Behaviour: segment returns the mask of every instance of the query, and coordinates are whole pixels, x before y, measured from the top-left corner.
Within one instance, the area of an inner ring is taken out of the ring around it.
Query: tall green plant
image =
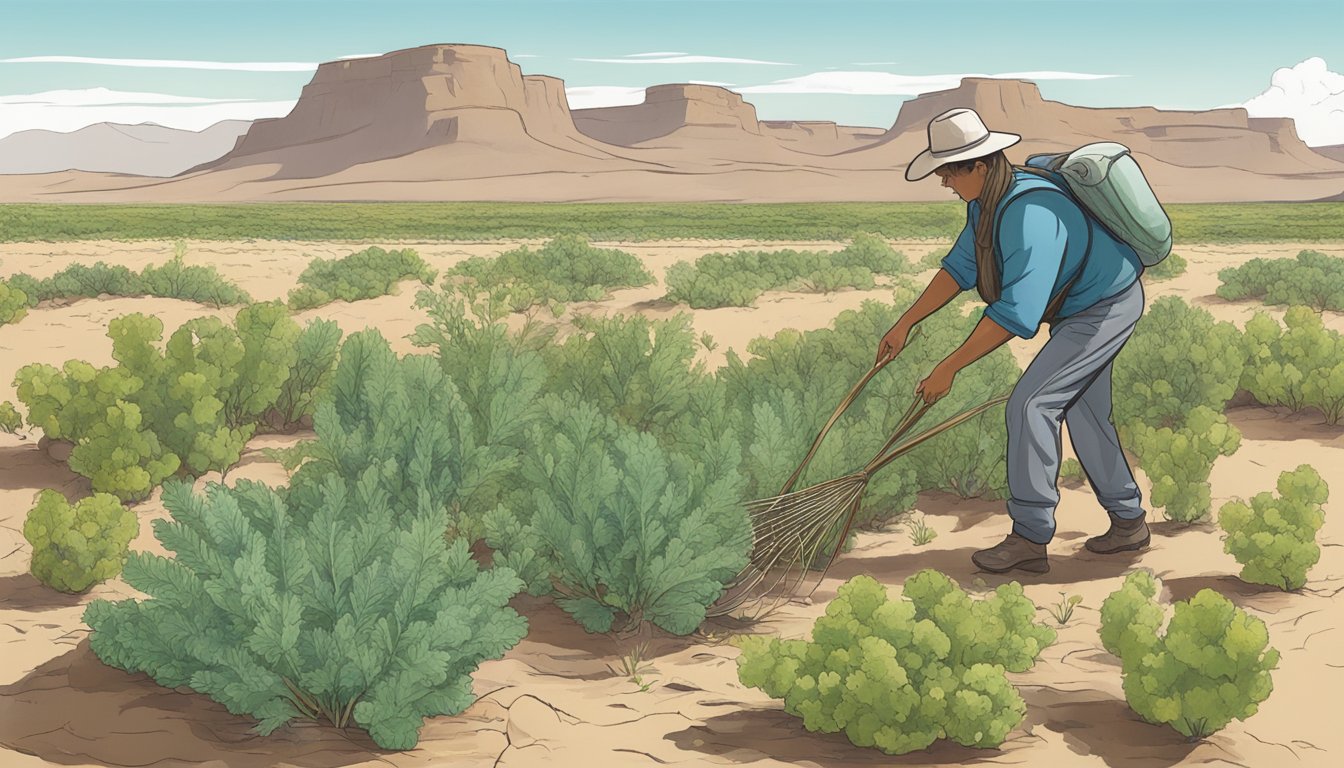
[[[522,525],[511,511],[499,508],[490,520],[488,543],[538,582],[544,573],[559,596],[559,604],[590,632],[608,632],[619,618],[626,629],[647,621],[676,634],[689,634],[704,620],[706,608],[722,594],[723,588],[746,564],[751,545],[751,527],[742,503],[742,480],[737,472],[736,437],[726,436],[692,456],[666,452],[652,435],[620,425],[588,403],[553,396],[548,401],[548,420],[532,430],[532,445],[525,457],[523,476],[532,492],[530,521]]]
[[[127,582],[153,599],[93,602],[84,613],[94,654],[111,666],[147,674],[166,687],[187,686],[258,720],[258,732],[266,735],[295,717],[327,721],[339,727],[358,724],[384,749],[414,748],[424,717],[461,712],[474,701],[470,675],[482,660],[497,658],[525,635],[525,621],[506,605],[521,585],[508,569],[479,570],[463,540],[444,547],[447,512],[424,494],[410,507],[399,504],[374,464],[326,477],[315,494],[280,494],[254,481],[239,481],[234,489],[210,483],[203,497],[179,481],[165,485],[163,499],[172,519],[154,521],[155,535],[172,557],[134,552],[124,568]]]

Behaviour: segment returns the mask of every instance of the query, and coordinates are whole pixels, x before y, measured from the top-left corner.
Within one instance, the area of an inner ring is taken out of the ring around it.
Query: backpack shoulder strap
[[[1089,257],[1092,245],[1092,220],[1087,210],[1058,175],[1047,170],[1030,166],[1015,166],[1013,170],[1021,170],[1050,182],[1050,187],[1031,187],[1008,196],[996,206],[994,227],[995,237],[994,242],[996,250],[999,246],[999,239],[997,235],[1007,205],[1018,198],[1037,191],[1058,191],[1079,207],[1083,214],[1087,234],[1087,238],[1083,256],[1073,274],[1057,294],[1053,296],[1041,320],[1052,325],[1065,300],[1081,275]],[[1059,268],[1063,271],[1063,258]]]

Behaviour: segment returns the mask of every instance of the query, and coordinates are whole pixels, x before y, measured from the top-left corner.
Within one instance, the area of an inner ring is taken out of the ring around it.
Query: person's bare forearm
[[[982,317],[966,341],[950,354],[942,363],[950,368],[950,372],[954,374],[998,348],[1013,338],[1013,334],[988,317]]]
[[[947,304],[961,292],[961,288],[951,274],[944,269],[940,269],[914,304],[901,316],[896,325],[908,332],[924,319]]]

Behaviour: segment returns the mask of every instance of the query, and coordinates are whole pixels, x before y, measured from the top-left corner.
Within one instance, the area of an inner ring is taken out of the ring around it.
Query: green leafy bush
[[[1062,462],[1060,469],[1059,476],[1060,480],[1076,485],[1083,485],[1087,480],[1086,473],[1081,464],[1076,458],[1071,458]]]
[[[1305,584],[1307,572],[1321,558],[1316,536],[1324,521],[1323,505],[1328,497],[1328,486],[1314,468],[1304,464],[1294,471],[1281,473],[1277,481],[1278,498],[1267,492],[1257,494],[1249,503],[1240,499],[1228,502],[1220,509],[1219,522],[1225,533],[1225,550],[1243,565],[1241,577],[1244,581],[1274,586],[1286,590],[1297,590]]]
[[[458,534],[474,540],[484,535],[483,518],[476,512],[493,508],[510,497],[518,501],[512,507],[519,510],[530,506],[530,493],[521,476],[521,455],[529,443],[529,428],[542,417],[541,397],[547,386],[548,373],[539,347],[549,342],[550,327],[537,334],[530,324],[514,334],[503,321],[510,312],[498,302],[476,301],[469,307],[462,296],[425,289],[418,293],[415,307],[424,309],[432,322],[418,326],[411,338],[414,345],[432,350],[445,377],[453,383],[470,419],[476,445],[489,446],[494,456],[492,471],[482,476],[470,513],[456,520]]]
[[[834,253],[786,249],[772,252],[743,250],[731,254],[710,253],[693,262],[679,262],[669,267],[665,277],[668,300],[698,308],[712,308],[730,306],[750,306],[766,290],[783,289],[828,292],[844,287],[873,288],[875,275],[901,275],[914,270],[907,259],[873,234],[859,234],[846,248]]]
[[[23,428],[23,420],[11,401],[0,402],[0,431],[9,434],[14,434]]]
[[[26,315],[29,303],[27,293],[12,281],[0,280],[0,326],[18,321]]]
[[[294,345],[294,357],[281,387],[267,421],[277,428],[283,428],[299,423],[304,417],[313,417],[317,401],[325,396],[337,363],[342,332],[336,322],[314,317],[303,329]]]
[[[212,482],[201,497],[187,483],[171,482],[164,487],[163,502],[173,518],[154,521],[155,536],[174,557],[134,552],[125,566],[125,580],[152,600],[94,601],[85,612],[92,650],[104,663],[132,672],[144,672],[166,687],[190,686],[237,713],[256,717],[258,731],[266,735],[295,717],[362,726],[382,748],[402,750],[416,746],[424,717],[461,712],[474,701],[470,676],[481,661],[499,657],[525,635],[526,622],[506,605],[522,585],[508,568],[480,571],[462,539],[444,547],[447,510],[423,497],[411,506],[399,504],[374,463],[347,473],[326,476],[315,494],[286,494],[245,479],[232,489]]]
[[[546,385],[549,392],[572,392],[616,418],[617,422],[650,432],[664,441],[669,440],[677,422],[707,384],[709,376],[703,365],[695,362],[698,346],[689,315],[679,314],[666,320],[653,320],[641,314],[608,316],[576,315],[571,322],[576,330],[559,343],[548,344],[542,350],[549,376]]]
[[[750,493],[754,499],[776,494],[790,475],[837,404],[872,365],[876,344],[916,294],[904,287],[896,293],[894,306],[875,301],[865,302],[859,310],[842,312],[830,327],[804,333],[789,330],[751,342],[747,350],[754,358],[745,362],[732,351],[718,375],[724,382],[730,409],[740,416]],[[814,460],[796,486],[800,488],[861,469],[885,443],[915,397],[916,384],[970,334],[980,314],[963,315],[964,298],[922,322],[920,332],[896,360],[875,376],[827,437]],[[933,439],[873,476],[856,522],[869,525],[907,512],[919,490],[941,489],[969,497],[1003,497],[1006,493],[1006,433],[1002,410],[996,408]],[[1005,392],[1020,373],[1008,349],[999,349],[959,373],[951,392],[924,417],[916,432]]]
[[[28,514],[23,527],[24,537],[32,547],[31,572],[41,582],[62,592],[79,593],[120,573],[131,541],[138,535],[139,525],[135,514],[123,506],[115,496],[103,493],[84,498],[72,505],[61,493],[50,489],[41,491],[37,503]]]
[[[238,461],[243,447],[266,415],[276,410],[283,395],[311,400],[304,390],[312,376],[292,383],[303,344],[298,326],[277,301],[247,306],[238,312],[236,329],[213,317],[196,318],[182,325],[162,345],[163,325],[158,318],[137,313],[112,319],[108,330],[117,367],[96,369],[82,361],[68,361],[62,371],[48,365],[26,365],[15,376],[19,399],[28,407],[29,423],[42,429],[49,438],[74,442],[69,467],[92,480],[96,491],[113,493],[123,500],[144,499],[159,482],[181,468],[195,475],[211,470],[225,471]]]
[[[90,479],[94,492],[114,494],[123,501],[143,500],[165,478],[176,472],[180,465],[180,457],[166,449],[144,421],[140,406],[130,401],[141,391],[142,381],[123,367],[96,368],[85,362],[71,359],[59,370],[47,364],[31,364],[19,370],[14,378],[18,396],[27,408],[29,424],[41,429],[48,438],[75,443],[68,463],[72,470]]]
[[[1218,296],[1231,300],[1254,298],[1271,305],[1305,305],[1317,310],[1344,311],[1344,259],[1329,256],[1314,250],[1303,250],[1293,259],[1253,259],[1239,266],[1226,268],[1219,272],[1220,285],[1216,292]]]
[[[639,287],[654,283],[654,277],[635,256],[619,250],[595,248],[579,235],[561,235],[549,241],[536,252],[525,246],[503,253],[496,257],[472,257],[445,271],[445,280],[456,283],[463,282],[485,292],[502,298],[517,312],[537,304],[601,300],[611,289]]]
[[[1121,431],[1122,439],[1130,446],[1152,484],[1151,504],[1164,508],[1166,518],[1180,522],[1194,522],[1205,518],[1211,510],[1211,492],[1208,479],[1217,456],[1231,456],[1240,445],[1240,431],[1227,422],[1226,417],[1204,406],[1193,409],[1184,424],[1174,429],[1170,427],[1155,428],[1144,424],[1135,424]]]
[[[427,285],[434,283],[436,275],[413,249],[386,251],[376,245],[339,259],[313,258],[298,278],[299,287],[290,292],[288,302],[289,308],[298,311],[319,307],[336,300],[351,302],[390,294],[397,283],[403,280],[418,280]]]
[[[1247,364],[1241,378],[1241,386],[1262,404],[1287,407],[1296,413],[1310,406],[1320,410],[1328,424],[1338,424],[1344,413],[1344,338],[1336,331],[1325,328],[1320,316],[1307,307],[1289,307],[1284,319],[1286,330],[1265,313],[1259,311],[1247,322],[1244,337],[1246,348]]]
[[[1144,269],[1144,276],[1153,281],[1159,281],[1171,279],[1184,274],[1189,266],[1185,258],[1175,253],[1170,253],[1168,257],[1155,266]]]
[[[136,313],[114,319],[109,324],[108,334],[113,340],[113,356],[141,385],[125,399],[139,408],[145,427],[161,441],[165,449],[178,457],[184,469],[196,475],[212,470],[223,471],[238,461],[243,447],[254,431],[254,425],[230,424],[223,402],[240,377],[242,360],[247,353],[234,330],[215,317],[194,318],[176,329],[161,352],[158,347],[164,328],[159,318]]]
[[[218,307],[247,304],[252,300],[247,293],[221,276],[213,266],[188,266],[183,263],[181,248],[174,259],[162,265],[148,265],[138,274],[121,265],[109,265],[100,261],[92,265],[72,264],[51,277],[40,280],[21,273],[11,277],[10,282],[21,286],[30,307],[49,299],[92,298],[102,295],[125,297],[150,296],[186,300]]]
[[[621,614],[630,628],[646,620],[674,634],[688,635],[704,621],[706,607],[720,597],[724,585],[745,567],[752,544],[750,523],[742,503],[742,479],[738,473],[735,437],[727,436],[695,456],[668,452],[649,434],[618,424],[589,403],[553,396],[547,400],[547,419],[531,429],[531,445],[524,458],[523,476],[532,492],[531,520],[523,525],[513,513],[500,507],[487,523],[487,542],[528,573],[545,572],[561,597],[557,602],[590,632],[607,632]]]
[[[312,459],[297,469],[290,486],[290,497],[304,497],[306,506],[316,505],[329,476],[353,476],[371,465],[396,506],[410,508],[423,504],[448,510],[450,533],[477,529],[482,516],[496,503],[492,492],[518,459],[513,447],[479,440],[471,415],[456,388],[432,357],[416,354],[399,359],[378,331],[371,329],[351,334],[344,343],[331,387],[331,397],[318,403],[314,426],[318,440],[312,448]]]
[[[1163,635],[1164,610],[1154,599],[1158,587],[1150,571],[1130,572],[1122,588],[1105,599],[1101,611],[1101,637],[1105,649],[1121,659],[1125,696],[1131,708],[1147,722],[1169,725],[1191,740],[1204,738],[1226,727],[1233,719],[1246,720],[1272,692],[1271,670],[1278,664],[1279,653],[1271,647],[1264,622],[1240,609],[1212,589],[1203,589],[1190,600],[1176,603],[1171,621]]]
[[[1114,420],[1117,426],[1139,423],[1157,428],[1180,426],[1195,408],[1202,406],[1220,413],[1236,392],[1245,364],[1245,350],[1239,330],[1229,322],[1216,322],[1207,311],[1188,305],[1180,297],[1164,297],[1153,302],[1144,313],[1133,335],[1116,358],[1113,371]]]
[[[186,265],[183,260],[186,248],[179,243],[174,259],[159,266],[147,265],[139,275],[140,293],[145,295],[185,300],[213,306],[243,305],[251,302],[251,297],[244,291],[218,274],[213,266]]]
[[[1036,610],[1016,582],[1000,586],[987,598],[973,599],[941,573],[926,569],[910,577],[904,585],[904,600],[889,600],[885,587],[870,576],[857,576],[846,582],[813,627],[811,641],[759,637],[743,637],[737,666],[741,682],[784,700],[785,711],[802,718],[808,731],[842,732],[855,744],[897,755],[925,748],[940,738],[971,747],[995,747],[1024,720],[1026,706],[1004,673],[1026,671],[1056,636],[1052,628],[1034,623]]]

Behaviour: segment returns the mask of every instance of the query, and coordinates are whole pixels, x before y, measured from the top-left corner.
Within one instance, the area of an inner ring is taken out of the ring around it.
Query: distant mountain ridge
[[[59,132],[39,129],[20,131],[0,139],[0,174],[27,174],[77,170],[160,177],[174,176],[194,166],[228,152],[238,137],[247,132],[252,121],[240,120],[223,120],[201,131],[175,129],[152,123],[129,124],[115,123],[99,123],[70,132]]]
[[[966,77],[958,87],[908,99],[888,129],[842,126],[823,121],[759,121],[755,107],[730,89],[682,82],[651,86],[639,105],[570,110],[562,81],[545,75],[524,75],[501,48],[448,44],[404,49],[376,57],[321,63],[288,116],[255,121],[226,149],[165,181],[73,172],[5,177],[0,199],[83,201],[368,200],[626,201],[816,201],[947,200],[950,194],[934,181],[905,182],[904,167],[927,145],[926,126],[931,117],[953,107],[974,107],[992,129],[1022,134],[1023,141],[1007,151],[1014,163],[1033,153],[1060,151],[1094,141],[1118,141],[1130,147],[1163,201],[1319,200],[1344,193],[1344,158],[1305,146],[1287,119],[1250,118],[1244,109],[1172,111],[1149,108],[1085,108],[1044,100],[1034,82]]]

